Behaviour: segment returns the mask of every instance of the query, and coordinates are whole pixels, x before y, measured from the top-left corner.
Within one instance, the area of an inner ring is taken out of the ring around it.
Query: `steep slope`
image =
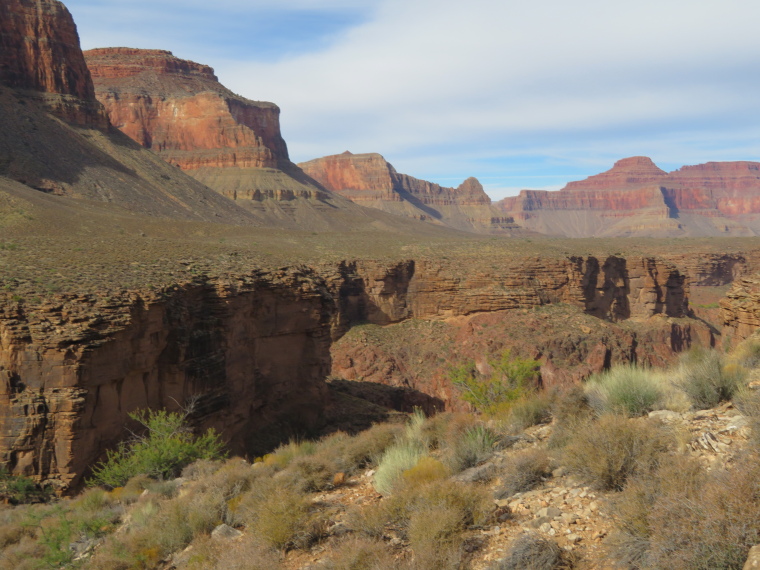
[[[348,198],[356,203],[392,213],[439,224],[466,231],[508,233],[517,229],[511,218],[500,213],[491,206],[491,201],[476,178],[468,178],[457,188],[449,188],[399,173],[380,155],[375,153],[359,154],[345,153],[329,156],[298,164],[301,169],[325,187]]]
[[[8,0],[0,4],[0,40],[3,46],[0,55],[0,175],[40,191],[69,197],[108,203],[124,211],[154,216],[247,224],[253,221],[251,216],[231,202],[161,161],[112,128],[101,105],[95,99],[93,85],[78,43],[76,27],[67,9],[57,0]]]
[[[695,166],[687,166],[670,173],[660,170],[648,157],[633,157],[617,161],[610,171],[568,184],[561,191],[522,190],[519,196],[506,198],[495,205],[502,211],[513,216],[521,225],[539,232],[570,237],[611,236],[650,236],[654,237],[740,235],[755,235],[760,232],[760,163],[744,162],[709,163]]]
[[[211,67],[174,57],[169,51],[122,48],[104,48],[85,51],[87,64],[93,76],[97,97],[105,107],[113,124],[132,139],[219,193],[247,209],[263,224],[305,229],[337,229],[367,222],[367,214],[348,201],[328,191],[306,175],[289,160],[287,146],[280,133],[279,108],[272,103],[252,101],[235,94],[220,84]]]

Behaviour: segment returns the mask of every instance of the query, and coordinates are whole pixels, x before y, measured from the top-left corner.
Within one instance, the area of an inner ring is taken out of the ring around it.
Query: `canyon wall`
[[[250,100],[235,94],[220,83],[211,67],[175,57],[170,51],[123,48],[103,48],[86,51],[84,55],[94,81],[96,96],[106,109],[112,123],[129,137],[213,189],[247,207],[260,210],[261,206],[251,203],[265,201],[330,200],[334,197],[290,162],[286,144],[280,133],[280,109],[273,103]]]
[[[514,232],[518,229],[511,218],[493,208],[490,199],[477,179],[468,177],[458,188],[443,187],[437,184],[400,173],[378,153],[354,154],[347,151],[341,154],[323,157],[299,164],[300,168],[326,188],[359,204],[391,213],[447,226],[465,231],[507,233]]]
[[[105,129],[108,125],[106,115],[97,103],[91,78],[80,49],[76,26],[71,15],[64,5],[56,0],[6,0],[0,4],[0,84],[32,93],[57,115],[72,123]]]
[[[720,302],[721,313],[723,318],[723,335],[730,346],[735,346],[740,342],[753,334],[760,326],[760,274],[755,273],[737,279],[725,297]]]
[[[234,453],[262,453],[284,435],[318,427],[327,402],[324,380],[329,371],[330,322],[335,309],[324,289],[315,286],[310,274],[295,270],[187,283],[156,296],[126,295],[116,298],[58,296],[35,308],[4,297],[0,311],[0,460],[14,473],[36,476],[63,488],[78,485],[92,464],[127,435],[128,412],[147,407],[175,410],[192,399],[195,403],[191,419],[198,428],[215,427]]]
[[[503,199],[495,205],[527,228],[546,233],[571,237],[606,236],[641,236],[658,237],[683,236],[757,235],[760,230],[760,162],[715,162],[682,168],[669,173],[659,169],[648,157],[632,157],[616,162],[612,169],[581,181],[571,182],[558,191],[522,190],[518,196]]]

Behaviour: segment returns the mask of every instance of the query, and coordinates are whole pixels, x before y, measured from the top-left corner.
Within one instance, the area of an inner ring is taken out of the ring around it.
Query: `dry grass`
[[[538,449],[528,449],[516,453],[511,457],[509,462],[500,474],[501,483],[496,492],[496,498],[501,499],[509,498],[516,493],[528,491],[542,482],[550,473],[551,461],[546,451]]]
[[[568,443],[562,453],[562,460],[571,470],[597,488],[608,490],[621,490],[629,478],[638,473],[646,472],[654,467],[663,454],[675,446],[675,438],[666,428],[657,422],[645,418],[637,419],[630,419],[623,416],[605,415],[594,422],[589,422],[579,425],[578,431],[571,435]]]

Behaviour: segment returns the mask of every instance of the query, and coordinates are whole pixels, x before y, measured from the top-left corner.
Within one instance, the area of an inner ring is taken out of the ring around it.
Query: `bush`
[[[415,466],[402,472],[403,480],[406,485],[413,486],[423,485],[434,481],[446,478],[449,474],[449,471],[443,463],[429,456],[423,456]]]
[[[517,453],[512,457],[510,462],[505,468],[501,476],[501,483],[496,492],[496,498],[501,499],[508,498],[517,493],[527,491],[537,486],[550,472],[550,459],[545,451],[536,449],[529,449]]]
[[[760,449],[760,390],[754,390],[744,389],[739,392],[734,400],[737,407],[745,416],[748,420],[750,429],[750,442],[756,449]]]
[[[477,425],[468,428],[457,438],[451,443],[447,455],[447,461],[453,472],[458,472],[477,465],[491,457],[494,453],[498,440],[497,435],[490,429],[483,425]]]
[[[665,393],[661,377],[651,369],[632,365],[620,365],[600,374],[593,375],[586,384],[586,391],[591,407],[595,409],[599,415],[606,413],[616,413],[637,416],[643,415],[657,408],[658,404],[663,400]]]
[[[717,406],[720,402],[730,400],[739,389],[743,386],[746,375],[746,370],[737,364],[733,363],[726,365],[723,356],[713,350],[693,349],[682,357],[680,364],[680,380],[678,385],[689,397],[695,407],[699,409],[705,409]]]
[[[326,570],[392,570],[399,567],[387,545],[382,541],[363,538],[354,538],[343,542],[322,566]]]
[[[537,570],[554,570],[571,567],[566,561],[562,549],[552,540],[543,537],[536,533],[526,533],[517,538],[512,544],[506,557],[496,564],[493,570],[522,570],[526,569]]]
[[[618,523],[618,531],[610,542],[612,556],[627,567],[684,568],[700,570],[717,569],[742,569],[749,549],[760,541],[760,463],[757,457],[747,457],[728,471],[722,470],[705,473],[697,462],[683,458],[676,458],[665,461],[656,472],[635,478],[613,505]]]
[[[51,489],[47,487],[42,487],[33,480],[27,477],[18,475],[11,475],[4,467],[0,467],[0,499],[4,499],[13,505],[34,503],[47,502],[52,498],[53,494]]]
[[[522,397],[534,387],[538,374],[539,363],[534,360],[513,357],[510,350],[506,350],[498,360],[490,360],[489,365],[492,370],[491,376],[485,376],[478,373],[473,363],[469,362],[449,370],[449,379],[456,388],[460,390],[463,400],[471,404],[478,410],[489,414],[501,411]]]
[[[108,451],[106,461],[93,468],[93,476],[89,483],[93,485],[102,485],[112,489],[123,485],[134,476],[142,474],[158,479],[165,479],[179,476],[184,467],[199,459],[216,459],[224,456],[223,447],[218,435],[211,429],[201,436],[194,436],[185,423],[186,415],[164,411],[141,410],[129,414],[130,418],[138,422],[147,430],[147,434],[137,438],[130,442],[122,442],[116,451]]]
[[[544,391],[525,395],[511,406],[507,420],[513,430],[521,431],[533,426],[550,422],[552,418],[552,411],[553,399],[552,395]]]
[[[613,415],[603,415],[598,421],[585,423],[571,436],[562,454],[563,460],[570,469],[596,487],[606,490],[621,490],[627,479],[637,473],[645,472],[653,468],[662,454],[674,446],[674,438],[660,423],[646,418],[634,419]]]
[[[413,468],[427,453],[427,449],[417,441],[405,441],[397,443],[386,449],[379,463],[375,473],[373,483],[376,490],[383,495],[390,495],[394,490],[401,479],[403,472]]]

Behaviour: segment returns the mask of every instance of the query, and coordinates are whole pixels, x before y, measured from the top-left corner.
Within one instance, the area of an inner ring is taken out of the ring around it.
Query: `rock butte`
[[[348,198],[357,203],[391,213],[440,224],[466,231],[502,233],[512,233],[518,230],[512,218],[501,213],[492,207],[490,199],[477,179],[470,177],[457,188],[448,188],[404,174],[400,174],[379,153],[355,154],[347,151],[341,154],[318,158],[298,165],[303,171],[327,188]]]
[[[742,235],[757,235],[760,231],[760,162],[714,162],[693,166],[685,166],[678,170],[668,173],[660,169],[647,157],[631,157],[619,161],[608,171],[581,181],[571,182],[558,191],[522,190],[518,196],[503,199],[495,205],[525,227],[543,233],[575,237],[647,236],[652,237]]]

